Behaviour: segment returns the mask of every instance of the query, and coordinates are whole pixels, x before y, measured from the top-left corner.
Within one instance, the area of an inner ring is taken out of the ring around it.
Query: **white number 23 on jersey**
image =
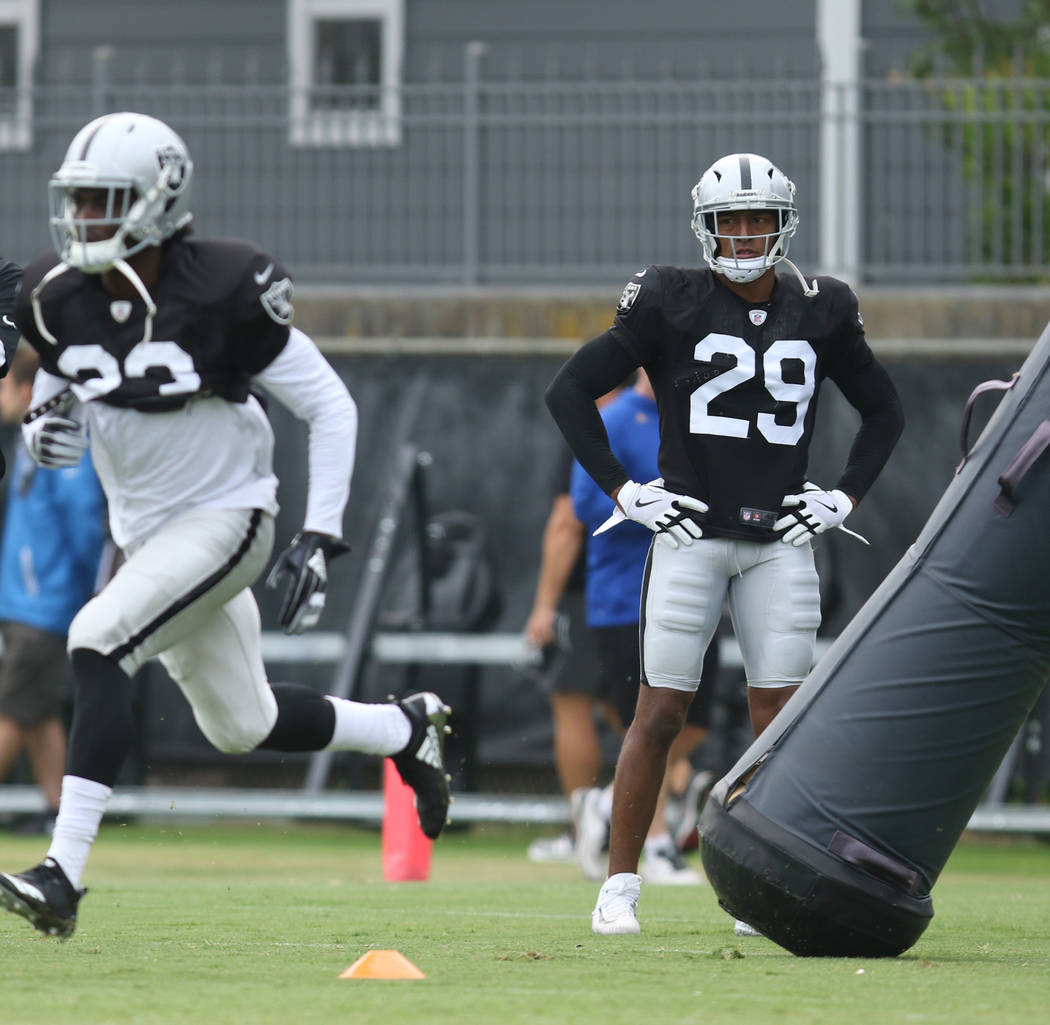
[[[755,418],[757,428],[764,438],[772,444],[796,445],[802,436],[806,413],[815,388],[816,353],[806,340],[776,340],[762,355],[762,377],[767,391],[777,403],[794,403],[795,418],[792,424],[777,424],[773,413],[759,411]],[[693,357],[699,362],[710,363],[715,354],[733,356],[737,364],[708,381],[690,394],[690,432],[696,434],[707,434],[746,439],[750,428],[750,420],[709,413],[709,404],[716,398],[756,376],[756,353],[741,337],[712,332],[696,345]],[[787,359],[802,364],[802,383],[784,381],[784,363]]]

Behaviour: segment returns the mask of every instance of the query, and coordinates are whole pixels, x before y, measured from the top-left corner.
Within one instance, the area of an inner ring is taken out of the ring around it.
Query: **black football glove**
[[[327,580],[327,561],[350,550],[349,546],[340,539],[309,531],[303,531],[296,535],[289,546],[281,555],[268,576],[266,583],[267,588],[277,588],[286,580],[286,590],[279,616],[279,621],[286,634],[300,634],[316,625],[324,609]]]

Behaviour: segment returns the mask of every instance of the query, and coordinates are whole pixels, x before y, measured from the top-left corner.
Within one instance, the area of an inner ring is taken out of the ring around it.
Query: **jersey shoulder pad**
[[[816,280],[820,295],[831,317],[836,320],[841,319],[849,322],[849,326],[857,326],[857,322],[862,325],[858,311],[858,299],[851,286],[841,280],[831,276],[819,276]]]
[[[32,294],[47,273],[60,263],[57,253],[48,252],[33,261],[24,269],[15,301],[14,319],[22,334],[31,340],[37,333],[31,307]],[[38,297],[44,311],[65,302],[85,284],[85,277],[81,271],[70,269],[52,280]]]
[[[37,286],[44,276],[55,266],[60,262],[56,253],[50,250],[29,263],[22,272],[22,283],[23,291],[30,291]],[[68,277],[72,279],[79,277],[79,272],[70,270],[55,281]]]
[[[664,273],[677,269],[654,265],[649,265],[636,272],[627,282],[617,303],[616,312],[618,317],[623,317],[632,313],[636,307],[652,307],[661,305],[664,292]]]
[[[284,268],[263,250],[249,242],[238,240],[197,240],[190,237],[179,242],[173,249],[173,265],[170,270],[179,276],[179,284],[191,289],[196,301],[206,303],[215,302],[234,295],[247,285],[265,289],[272,281],[289,276]]]
[[[856,301],[852,288],[845,282],[837,278],[826,275],[821,275],[816,277],[818,293],[824,295],[838,303]],[[801,285],[797,286],[801,289]]]
[[[195,240],[191,238],[184,240],[178,267],[187,300],[208,305],[226,302],[230,304],[237,319],[250,321],[263,314],[284,327],[292,322],[293,311],[291,300],[293,290],[291,277],[282,264],[269,254],[252,243],[240,240]]]
[[[0,259],[0,304],[5,304],[6,309],[12,308],[13,300],[22,276],[22,268],[10,261]]]

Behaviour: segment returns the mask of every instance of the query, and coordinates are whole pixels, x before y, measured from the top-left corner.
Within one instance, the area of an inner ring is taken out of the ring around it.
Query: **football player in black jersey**
[[[273,547],[277,481],[272,469],[273,433],[253,389],[262,387],[309,425],[309,483],[304,527],[277,561],[267,583],[286,588],[279,620],[289,634],[314,626],[323,612],[328,560],[347,549],[340,537],[354,460],[357,425],[356,404],[312,341],[292,325],[291,278],[275,258],[244,242],[196,241],[189,233],[193,166],[185,143],[168,125],[145,115],[123,112],[98,117],[75,136],[49,187],[54,252],[27,267],[15,311],[16,324],[42,360],[23,434],[31,455],[45,467],[77,463],[91,435],[91,452],[108,502],[111,534],[127,558],[110,582],[79,613],[68,630],[75,701],[61,801],[49,851],[41,864],[20,874],[0,874],[0,905],[24,917],[43,933],[66,938],[74,931],[83,869],[133,734],[131,677],[146,660],[156,655],[187,698],[204,736],[222,752],[352,750],[390,756],[415,794],[421,828],[433,839],[447,820],[449,795],[442,750],[448,707],[431,692],[390,704],[364,704],[321,695],[305,685],[269,685],[261,654],[259,613],[250,587],[265,567]]]
[[[603,530],[628,517],[654,531],[642,600],[642,686],[634,721],[623,743],[616,770],[608,878],[599,895],[591,926],[597,933],[638,933],[639,856],[665,769],[668,750],[700,679],[700,666],[727,600],[744,661],[752,726],[758,735],[770,722],[811,669],[820,614],[819,587],[810,540],[828,529],[840,527],[881,471],[903,429],[903,416],[896,389],[866,343],[856,297],[846,284],[829,276],[807,281],[786,256],[798,223],[794,186],[767,158],[743,152],[716,160],[693,189],[693,228],[700,240],[705,269],[647,266],[626,283],[611,329],[582,346],[561,369],[547,391],[547,404],[582,466],[618,504]],[[612,453],[593,399],[641,365],[656,390],[660,422],[659,480],[633,482]],[[821,381],[832,379],[862,418],[844,471],[827,490],[807,480],[807,460]]]
[[[6,376],[19,341],[19,332],[13,318],[15,301],[21,278],[21,268],[7,260],[0,259],[0,345],[0,378]],[[6,459],[0,450],[0,480],[6,474]]]

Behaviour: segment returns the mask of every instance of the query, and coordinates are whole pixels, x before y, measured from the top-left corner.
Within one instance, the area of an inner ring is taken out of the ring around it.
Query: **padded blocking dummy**
[[[1011,382],[989,382],[975,389],[963,420],[963,451],[973,399],[982,391],[997,386],[1006,393],[911,548],[859,612],[780,714],[712,791],[700,822],[703,865],[722,906],[788,950],[804,956],[895,956],[913,945],[934,915],[930,892],[995,771],[1050,676],[1050,451],[1050,328]]]

